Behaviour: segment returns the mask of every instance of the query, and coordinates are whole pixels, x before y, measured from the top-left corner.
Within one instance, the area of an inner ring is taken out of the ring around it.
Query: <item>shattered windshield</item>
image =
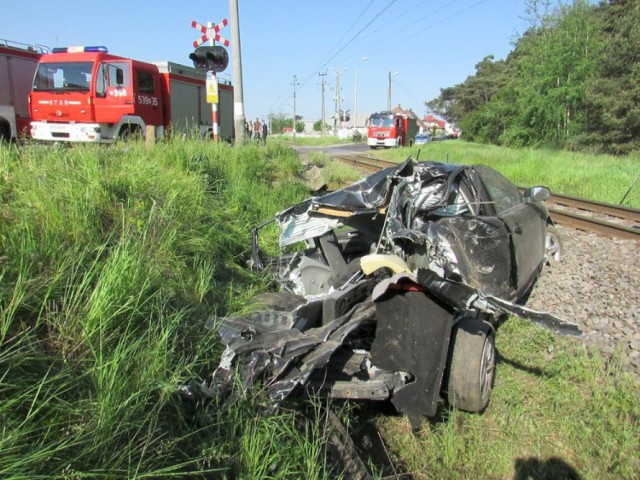
[[[82,92],[89,92],[93,62],[65,62],[63,63],[43,63],[39,64],[34,80],[33,91],[62,91],[67,92],[71,91]]]

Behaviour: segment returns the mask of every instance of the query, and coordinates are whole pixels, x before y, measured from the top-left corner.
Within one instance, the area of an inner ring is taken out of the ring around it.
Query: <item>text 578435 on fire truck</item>
[[[157,139],[169,132],[198,132],[203,135],[210,135],[213,129],[211,105],[207,103],[206,73],[198,69],[170,62],[147,63],[109,54],[105,46],[56,48],[50,53],[40,58],[29,99],[32,119],[32,137],[37,140],[56,142],[110,143],[133,135],[145,137],[148,126],[154,126]],[[219,137],[230,141],[233,137],[233,87],[228,83],[218,82],[218,109]]]

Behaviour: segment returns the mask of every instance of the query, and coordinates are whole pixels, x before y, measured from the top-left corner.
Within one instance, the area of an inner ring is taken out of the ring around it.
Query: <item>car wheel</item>
[[[474,318],[475,319],[464,319],[454,327],[450,349],[447,384],[447,400],[452,407],[469,412],[481,412],[487,407],[494,381],[496,356],[494,335],[490,326]]]
[[[547,264],[552,264],[560,261],[564,254],[564,250],[562,240],[558,231],[554,226],[548,225],[545,230],[545,256]]]

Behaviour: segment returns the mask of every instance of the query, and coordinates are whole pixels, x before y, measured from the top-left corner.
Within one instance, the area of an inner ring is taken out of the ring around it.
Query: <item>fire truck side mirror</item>
[[[117,86],[122,86],[124,83],[124,73],[122,69],[121,68],[117,68],[116,71],[116,82]]]
[[[221,46],[201,46],[188,56],[192,60],[195,67],[205,69],[216,73],[224,71],[228,67],[229,58],[227,50]]]

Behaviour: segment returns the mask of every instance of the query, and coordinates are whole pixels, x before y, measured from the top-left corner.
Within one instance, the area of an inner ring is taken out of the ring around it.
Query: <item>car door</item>
[[[508,300],[514,299],[516,294],[516,281],[513,273],[512,262],[511,235],[504,221],[497,217],[487,193],[480,179],[469,169],[465,169],[464,173],[458,176],[453,183],[446,206],[434,211],[431,218],[442,217],[434,222],[456,257],[456,270],[465,283],[486,293]]]
[[[496,216],[506,225],[511,237],[512,259],[515,270],[515,276],[517,284],[517,296],[520,297],[533,281],[543,260],[544,256],[545,220],[534,206],[526,202],[517,187],[508,179],[496,171],[486,166],[478,166],[476,168],[491,199]]]

